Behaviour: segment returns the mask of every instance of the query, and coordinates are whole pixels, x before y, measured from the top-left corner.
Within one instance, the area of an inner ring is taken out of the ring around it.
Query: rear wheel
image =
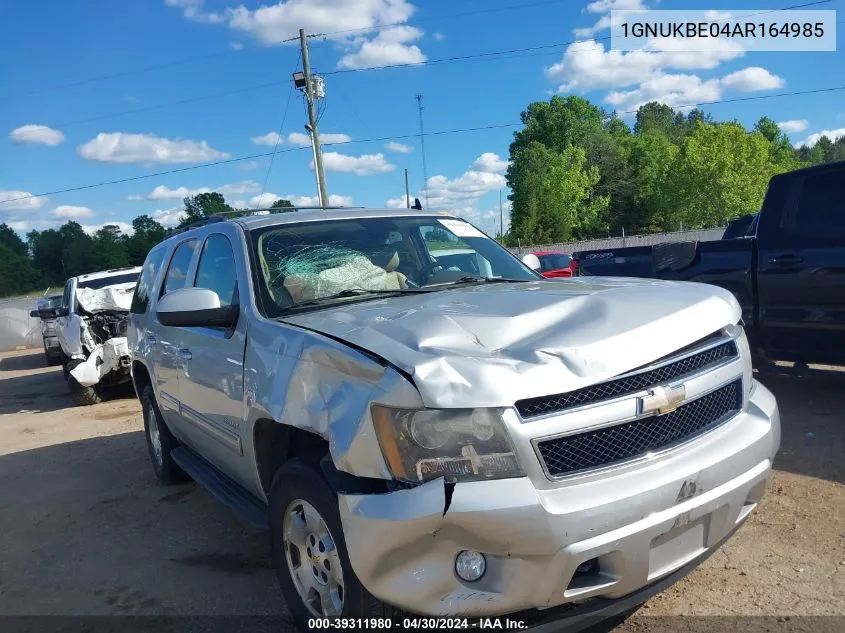
[[[373,618],[389,618],[398,616],[400,612],[372,596],[357,579],[349,560],[340,519],[337,496],[327,484],[318,468],[302,460],[295,459],[286,463],[274,476],[269,501],[272,560],[285,600],[296,622],[303,630],[307,630],[308,620],[316,617]]]
[[[68,386],[73,403],[78,406],[87,406],[102,402],[102,397],[96,386],[83,386],[69,373],[74,369],[85,361],[74,359],[65,364]]]

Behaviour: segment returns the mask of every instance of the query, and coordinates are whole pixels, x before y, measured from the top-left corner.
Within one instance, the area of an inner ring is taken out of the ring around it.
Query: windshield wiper
[[[514,279],[502,277],[490,277],[474,275],[467,275],[457,279],[437,284],[432,284],[426,287],[433,287],[448,286],[457,284],[470,283],[521,283],[531,281],[533,281],[528,279]]]
[[[392,289],[384,289],[370,290],[358,288],[350,288],[328,296],[310,299],[285,308],[287,310],[312,305],[318,304],[336,299],[352,297],[361,297],[369,295],[392,294],[431,292],[431,290],[416,288]]]

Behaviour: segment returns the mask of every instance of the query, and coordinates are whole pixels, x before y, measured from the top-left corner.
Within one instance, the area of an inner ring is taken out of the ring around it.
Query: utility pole
[[[409,188],[408,170],[407,167],[404,171],[405,180],[406,200],[406,207],[409,208],[411,207]]]
[[[299,29],[299,33],[302,55],[305,89],[311,133],[319,191],[320,206],[326,206],[328,199],[326,188],[325,176],[323,168],[322,153],[320,144],[317,120],[314,104],[314,88],[310,71],[310,65],[307,41],[307,37],[304,29]]]
[[[429,205],[428,192],[428,182],[427,173],[426,156],[424,140],[423,115],[423,108],[422,104],[423,94],[417,94],[415,98],[418,102],[420,137],[423,167],[424,187],[424,195],[427,209]]]
[[[499,195],[500,217],[500,239],[503,244],[504,242],[503,218],[502,192],[502,191],[500,188]]]

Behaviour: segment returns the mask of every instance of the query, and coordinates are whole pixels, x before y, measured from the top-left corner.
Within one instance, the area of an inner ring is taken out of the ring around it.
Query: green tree
[[[271,205],[270,209],[273,210],[270,212],[289,212],[295,210],[294,206],[289,200],[283,199],[278,199]]]
[[[636,136],[632,145],[630,160],[631,170],[634,175],[633,198],[631,207],[623,225],[628,235],[640,232],[652,233],[673,230],[679,225],[676,216],[677,206],[667,193],[671,190],[671,184],[675,162],[679,153],[679,147],[661,133],[657,131]]]
[[[115,225],[105,225],[94,234],[93,241],[93,246],[97,255],[97,268],[102,269],[114,269],[128,266],[130,262],[129,254],[126,241],[123,236],[119,227]]]
[[[660,132],[672,139],[675,135],[675,114],[670,106],[657,102],[650,102],[641,106],[637,111],[634,129],[634,133],[638,135],[644,134],[648,132]]]
[[[5,223],[0,223],[0,245],[2,245],[9,249],[14,254],[25,257],[28,255],[28,249],[27,245],[12,228]]]
[[[521,113],[521,120],[525,127],[514,134],[514,140],[509,148],[512,157],[533,142],[538,142],[553,150],[561,152],[572,144],[580,145],[587,134],[600,132],[606,115],[603,111],[582,97],[572,96],[563,97],[555,96],[548,102],[535,102],[530,104],[526,110]]]
[[[566,241],[574,237],[580,238],[601,229],[606,222],[608,198],[594,194],[594,189],[600,178],[597,166],[587,166],[585,153],[582,148],[571,145],[559,152],[550,149],[541,143],[534,141],[518,154],[512,169],[512,188],[511,239],[534,244]]]
[[[34,289],[44,284],[43,277],[36,269],[25,255],[8,246],[4,238],[0,243],[0,298],[24,293]]]
[[[665,191],[678,207],[678,219],[683,222],[684,228],[705,228],[722,226],[729,220],[742,215],[758,211],[770,178],[780,169],[771,160],[771,142],[759,132],[748,133],[741,125],[734,123],[711,125],[697,123],[694,130],[683,145],[670,180],[672,184],[665,187]],[[675,230],[680,227],[666,227]]]
[[[130,266],[131,265],[137,266],[142,264],[148,253],[154,246],[164,240],[168,231],[158,222],[148,215],[144,214],[136,217],[132,220],[133,231],[132,235],[126,238],[126,242]]]
[[[220,193],[214,192],[202,193],[184,198],[183,202],[184,206],[184,213],[178,226],[180,228],[201,220],[209,216],[226,213],[230,214],[235,210],[225,202],[225,198]]]

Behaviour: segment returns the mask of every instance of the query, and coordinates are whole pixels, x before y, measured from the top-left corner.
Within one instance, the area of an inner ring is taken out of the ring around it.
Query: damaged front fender
[[[86,360],[75,367],[69,374],[82,386],[89,387],[98,384],[107,375],[117,371],[125,371],[128,378],[129,366],[129,351],[127,339],[125,337],[110,339],[99,345],[95,346]]]

